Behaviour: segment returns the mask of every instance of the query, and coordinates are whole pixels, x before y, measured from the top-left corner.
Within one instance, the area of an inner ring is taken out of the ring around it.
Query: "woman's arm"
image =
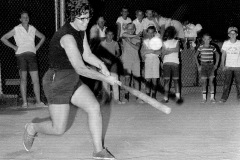
[[[136,50],[139,50],[140,46],[140,42],[136,44],[134,44],[131,42],[129,38],[126,38],[125,40],[130,46]]]
[[[13,29],[7,33],[6,34],[2,36],[1,41],[7,46],[11,48],[16,51],[17,51],[18,46],[17,48],[17,46],[12,44],[8,39],[14,36],[15,34],[15,30]]]
[[[122,35],[122,38],[135,38],[140,39],[140,37],[142,33],[140,31],[140,33],[136,35],[134,34],[135,35],[131,34],[130,34],[126,32],[125,31]]]
[[[118,42],[120,38],[121,28],[121,24],[118,22],[116,23],[117,27],[117,40]]]
[[[90,64],[102,70],[101,71],[101,72],[106,75],[110,75],[109,70],[108,72],[107,68],[103,62],[93,54],[89,46],[87,39],[86,32],[84,37],[83,44],[83,50],[84,48],[83,57],[84,61],[85,61]]]
[[[38,38],[40,38],[40,40],[38,44],[36,46],[36,50],[38,50],[44,42],[45,41],[45,37],[42,33],[37,30],[36,29],[36,33],[35,33]]]
[[[65,50],[69,60],[75,70],[78,74],[89,78],[98,80],[105,81],[111,84],[117,83],[110,77],[112,76],[106,76],[106,75],[110,75],[109,71],[107,69],[108,73],[108,74],[105,73],[105,75],[100,73],[87,67],[84,62],[83,59],[84,59],[81,55],[76,42],[73,36],[71,35],[66,35],[61,38],[60,43],[61,45]],[[90,64],[96,62],[98,66],[99,65],[104,66],[106,65],[100,63],[103,63],[97,58],[90,53],[87,53],[90,51],[85,51],[85,53],[84,53],[88,63],[91,60]],[[86,43],[84,41],[84,48],[90,48],[86,46],[85,47]]]
[[[174,52],[179,52],[179,48],[180,50],[179,46],[179,42],[178,41],[175,48],[167,48],[164,46],[162,47],[162,51],[164,55],[170,54]]]

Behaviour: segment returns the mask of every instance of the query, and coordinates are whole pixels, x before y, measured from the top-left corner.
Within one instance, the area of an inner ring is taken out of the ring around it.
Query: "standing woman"
[[[43,81],[43,86],[49,105],[49,111],[52,120],[40,123],[29,123],[25,125],[25,130],[23,138],[23,145],[28,152],[31,148],[35,137],[38,133],[54,135],[62,135],[66,130],[70,107],[70,103],[84,110],[88,115],[88,122],[90,131],[93,141],[94,148],[93,157],[95,159],[106,159],[111,160],[116,159],[102,146],[102,118],[99,104],[91,90],[79,79],[79,75],[93,79],[104,81],[112,85],[118,82],[114,77],[110,76],[110,74],[103,62],[96,57],[91,51],[87,40],[86,31],[91,15],[91,9],[88,3],[85,3],[80,0],[73,0],[69,2],[70,12],[69,17],[70,22],[66,22],[54,35],[50,43],[49,54],[49,69],[45,74]],[[84,62],[88,63],[95,66],[100,69],[101,73],[98,72],[87,67]]]
[[[29,24],[29,16],[28,12],[24,11],[20,13],[20,18],[21,24],[20,24],[4,35],[1,39],[2,42],[6,45],[14,50],[17,58],[17,62],[18,64],[20,77],[21,81],[20,86],[21,94],[23,101],[22,107],[25,108],[29,107],[28,106],[27,99],[27,71],[29,71],[32,80],[34,92],[36,99],[36,106],[39,107],[45,107],[44,103],[41,102],[40,97],[40,88],[39,81],[38,68],[36,54],[37,50],[38,50],[45,40],[45,36],[41,33],[33,26]],[[14,37],[14,39],[16,43],[16,45],[12,44],[8,39],[12,37]],[[40,39],[39,43],[35,46],[35,37],[36,35]]]

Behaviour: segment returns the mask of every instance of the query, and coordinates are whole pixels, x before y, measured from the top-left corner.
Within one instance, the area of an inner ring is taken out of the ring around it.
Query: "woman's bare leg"
[[[95,152],[99,152],[103,149],[102,142],[102,118],[100,110],[100,106],[97,100],[91,90],[84,84],[77,89],[72,97],[71,102],[76,106],[83,109],[83,110],[87,112],[88,116],[88,122],[91,135],[93,139],[93,143],[95,148]]]

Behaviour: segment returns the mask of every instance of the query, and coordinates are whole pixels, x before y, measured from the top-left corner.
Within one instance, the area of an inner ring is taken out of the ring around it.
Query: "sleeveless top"
[[[78,48],[81,54],[83,54],[83,41],[85,33],[85,31],[78,31],[72,27],[69,23],[65,23],[53,36],[53,37],[50,42],[49,51],[49,67],[52,69],[56,69],[60,70],[65,69],[74,69],[68,58],[68,57],[65,51],[62,47],[60,43],[61,38],[65,35],[68,34],[72,35],[76,41]]]

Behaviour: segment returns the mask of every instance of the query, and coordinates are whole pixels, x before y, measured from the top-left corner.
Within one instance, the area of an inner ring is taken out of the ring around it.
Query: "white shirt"
[[[223,43],[222,50],[224,50],[226,53],[226,62],[225,66],[228,67],[240,67],[240,41],[238,40],[234,43],[230,42],[230,40],[228,40]]]
[[[155,23],[154,24],[154,20],[149,20],[148,18],[144,18],[143,21],[143,26],[145,31],[149,26],[154,26],[157,30],[157,27]]]
[[[19,26],[14,27],[15,34],[14,37],[16,44],[18,47],[18,48],[15,54],[20,54],[26,52],[31,52],[36,53],[35,40],[35,38],[36,28],[31,25],[29,25],[28,32],[22,25],[22,24],[17,25]]]
[[[122,37],[122,34],[125,32],[127,24],[132,22],[132,21],[128,16],[126,20],[122,18],[124,17],[121,16],[119,17],[118,18],[116,22],[116,23],[120,23],[121,24],[121,28],[120,37]]]
[[[136,19],[132,22],[135,24],[136,28],[136,34],[138,34],[138,33],[143,31],[144,27],[143,25],[143,21],[141,22],[137,19]]]
[[[159,26],[164,26],[165,28],[165,29],[170,26],[176,27],[175,28],[177,32],[177,35],[175,35],[179,38],[184,38],[184,35],[183,26],[179,21],[171,19],[171,18],[160,17],[158,22]]]
[[[105,31],[107,27],[104,26],[103,30],[101,29],[100,28],[98,24],[94,24],[96,25],[93,25],[90,31],[90,39],[98,37],[98,38],[102,38],[106,37],[105,32]]]
[[[179,53],[177,52],[173,52],[164,56],[163,63],[171,62],[174,63],[179,64]],[[176,48],[178,43],[178,40],[172,39],[173,40],[168,40],[164,42],[163,42],[166,48]]]
[[[169,26],[170,26],[171,20],[170,18],[160,17],[158,21],[158,23],[160,27],[163,26],[166,28]]]

